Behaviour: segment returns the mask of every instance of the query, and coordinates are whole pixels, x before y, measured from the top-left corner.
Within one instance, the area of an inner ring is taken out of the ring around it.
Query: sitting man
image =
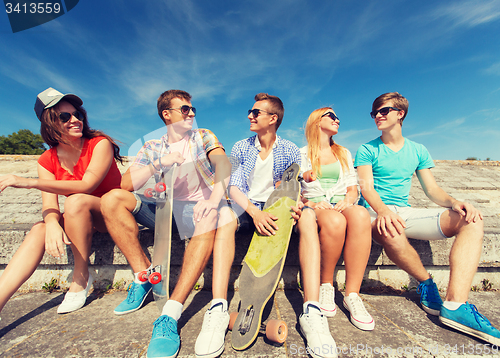
[[[500,332],[467,301],[473,278],[477,269],[482,249],[483,227],[482,214],[470,204],[454,199],[438,186],[430,170],[434,165],[430,155],[425,147],[402,136],[402,123],[408,112],[408,100],[396,92],[381,95],[373,102],[371,115],[378,129],[382,132],[381,136],[361,146],[357,151],[354,164],[359,174],[362,198],[372,217],[372,232],[374,239],[382,245],[388,256],[394,263],[420,282],[418,290],[422,307],[427,313],[438,316],[443,324],[485,340],[495,345],[500,345]],[[436,285],[424,267],[417,252],[408,242],[407,237],[415,239],[426,240],[446,239],[455,236],[449,259],[450,267],[450,277],[445,302],[443,303]],[[419,209],[410,207],[408,200],[413,172],[417,176],[427,197],[442,208]]]
[[[191,104],[191,96],[186,92],[178,90],[168,90],[159,97],[157,105],[159,115],[167,127],[167,133],[159,140],[151,140],[145,143],[132,165],[122,177],[121,189],[112,190],[101,200],[101,209],[110,235],[127,259],[133,270],[135,278],[129,290],[127,298],[113,311],[118,315],[133,312],[141,307],[152,286],[148,281],[142,283],[137,276],[143,271],[151,271],[152,266],[141,246],[138,239],[139,230],[136,221],[153,230],[156,204],[131,191],[141,188],[156,173],[162,168],[167,169],[177,164],[174,186],[174,218],[181,236],[192,237],[187,245],[179,279],[169,300],[165,303],[161,316],[155,321],[151,341],[148,348],[147,357],[176,357],[181,343],[177,328],[177,322],[181,315],[184,303],[204,269],[212,253],[218,216],[218,208],[222,199],[225,203],[224,195],[231,171],[230,164],[223,147],[214,134],[206,129],[192,129],[196,109]]]
[[[226,299],[231,265],[233,261],[235,248],[235,232],[240,228],[256,230],[262,235],[274,236],[279,228],[279,222],[275,216],[262,210],[267,200],[276,187],[286,169],[294,163],[300,164],[300,149],[293,143],[278,136],[277,131],[283,119],[284,109],[282,101],[278,97],[259,92],[255,97],[255,102],[248,115],[250,129],[255,135],[237,142],[233,147],[231,153],[232,174],[229,184],[229,191],[232,202],[230,207],[221,208],[219,221],[214,248],[213,285],[213,296]],[[319,305],[320,249],[319,240],[313,236],[302,235],[300,239],[300,259],[304,288],[304,297],[303,312],[299,319],[301,330],[305,337],[311,354],[322,352],[325,358],[334,357],[336,352],[336,344],[329,330],[327,319],[321,312]],[[197,356],[214,357],[216,348],[223,346],[229,316],[226,312],[226,319],[219,321],[223,323],[217,326],[204,323],[202,330],[196,342],[195,352]],[[292,207],[292,217],[296,220],[300,219],[302,202],[298,202],[297,207]],[[227,311],[227,301],[224,301],[222,307],[210,308]]]

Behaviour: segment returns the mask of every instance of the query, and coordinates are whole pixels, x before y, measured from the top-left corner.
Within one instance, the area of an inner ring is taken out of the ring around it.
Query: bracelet
[[[157,171],[160,171],[160,168],[157,168],[154,164],[154,162],[149,163],[151,164],[153,168]]]

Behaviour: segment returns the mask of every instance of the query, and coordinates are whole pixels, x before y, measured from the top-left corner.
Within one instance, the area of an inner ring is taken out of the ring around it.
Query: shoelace
[[[131,283],[130,283],[127,289],[128,290],[127,301],[130,303],[134,301],[135,296],[134,294],[138,287],[138,285],[133,282]]]
[[[332,304],[334,300],[334,289],[333,287],[323,286],[320,290],[320,302],[323,303]]]
[[[166,316],[161,316],[154,322],[153,337],[153,338],[164,337],[176,338],[176,331],[177,327],[175,325],[172,321],[172,319],[170,319]]]
[[[350,301],[351,305],[349,305],[349,307],[352,311],[351,313],[354,315],[361,314],[359,315],[369,316],[369,314],[366,309],[363,303],[361,298],[358,296],[354,297],[347,297],[347,300]]]
[[[434,285],[433,288],[435,289],[429,288],[431,286],[425,285],[422,281],[417,288],[417,294],[421,294],[422,300],[424,299],[428,299],[433,302],[440,302],[441,300],[439,293],[435,287]]]
[[[487,326],[492,326],[489,320],[484,316],[480,313],[479,313],[477,308],[475,305],[471,304],[469,304],[469,308],[470,307],[476,321],[479,325],[480,326],[482,326],[481,321],[485,322]]]
[[[222,324],[224,321],[225,315],[223,312],[208,310],[205,316],[205,317],[202,328],[202,331],[206,331],[206,330],[210,331],[215,330],[222,329]]]
[[[305,316],[310,328],[314,331],[325,334],[329,333],[329,329],[327,321],[322,314],[314,313],[306,313]]]

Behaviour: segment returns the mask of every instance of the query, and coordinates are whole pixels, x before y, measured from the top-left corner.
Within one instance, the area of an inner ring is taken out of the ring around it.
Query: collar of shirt
[[[257,150],[258,149],[260,152],[262,148],[260,142],[257,135],[256,137],[255,135],[255,144],[254,144]],[[277,147],[277,143],[279,139],[279,138],[277,135],[276,138],[273,144],[273,149]]]

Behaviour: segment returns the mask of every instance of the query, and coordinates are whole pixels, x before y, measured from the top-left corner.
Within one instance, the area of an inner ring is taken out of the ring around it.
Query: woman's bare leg
[[[100,198],[91,195],[83,194],[74,194],[67,198],[65,203],[64,226],[65,231],[72,244],[71,247],[73,253],[75,266],[74,265],[73,280],[70,286],[69,292],[78,292],[86,289],[88,278],[88,261],[90,253],[93,232],[97,231],[106,232],[102,215],[100,209]]]
[[[11,297],[19,288],[33,273],[41,261],[45,252],[45,222],[40,222],[35,224],[25,238],[23,242],[10,261],[0,278],[0,312]]]

